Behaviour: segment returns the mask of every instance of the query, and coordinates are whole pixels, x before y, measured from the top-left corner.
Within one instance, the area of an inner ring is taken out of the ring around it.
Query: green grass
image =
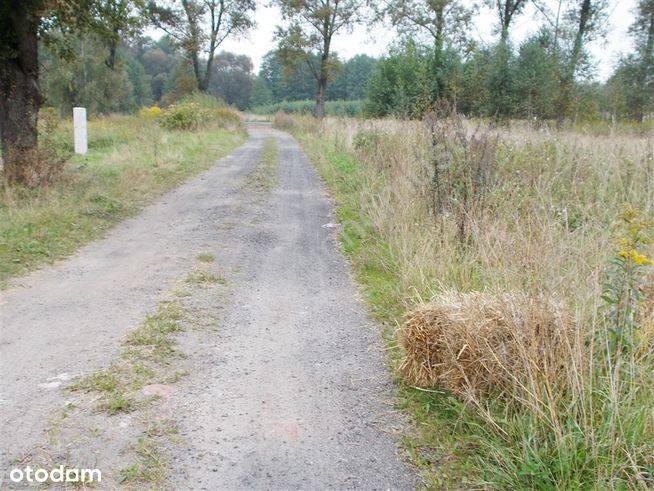
[[[98,409],[112,415],[123,412],[130,412],[139,408],[142,402],[137,400],[137,393],[143,386],[153,383],[173,383],[182,376],[182,372],[176,371],[169,373],[173,359],[182,355],[176,350],[173,335],[182,330],[182,322],[186,317],[186,311],[178,301],[162,301],[155,312],[146,316],[142,323],[127,333],[123,341],[122,360],[105,369],[94,372],[78,380],[68,388],[72,391],[92,392],[99,394]]]
[[[203,269],[196,269],[191,272],[187,275],[186,282],[187,284],[206,286],[214,284],[219,284],[223,285],[227,283],[225,278],[210,271]]]
[[[171,132],[160,129],[151,119],[133,116],[115,116],[89,122],[89,153],[84,156],[71,156],[68,160],[63,175],[52,185],[37,189],[16,188],[0,190],[0,286],[6,286],[8,279],[70,255],[82,245],[101,236],[115,223],[137,213],[148,203],[191,176],[207,169],[219,158],[227,154],[245,140],[245,132],[210,127],[192,132]],[[44,139],[59,155],[70,156],[70,124],[63,124]]]
[[[159,489],[166,481],[168,474],[169,463],[167,458],[163,454],[158,443],[155,439],[149,437],[145,437],[140,439],[138,443],[133,450],[137,460],[135,464],[119,471],[119,482],[126,485],[133,484],[140,484],[145,485],[149,488]]]

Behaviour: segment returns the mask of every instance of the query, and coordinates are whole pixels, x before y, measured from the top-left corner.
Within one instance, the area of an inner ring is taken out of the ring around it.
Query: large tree
[[[138,15],[140,9],[143,5],[143,0],[97,0],[94,3],[94,31],[98,33],[106,46],[108,52],[105,62],[108,68],[113,70],[116,64],[117,52],[120,43],[125,41],[127,37],[138,34],[143,24],[141,17]]]
[[[578,0],[568,12],[566,17],[569,25],[569,45],[566,52],[560,77],[559,97],[556,105],[558,126],[560,126],[564,119],[569,116],[572,104],[575,78],[578,72],[585,53],[585,47],[587,43],[600,29],[606,6],[606,0]]]
[[[216,50],[224,42],[227,37],[241,35],[254,26],[254,21],[251,16],[256,6],[254,0],[176,0],[165,2],[149,1],[148,10],[152,22],[174,39],[185,54],[192,65],[197,85],[197,89],[203,92],[208,91],[211,80]]]
[[[351,29],[356,23],[361,21],[365,4],[365,0],[277,0],[286,23],[286,27],[279,27],[276,34],[279,44],[279,55],[285,66],[292,69],[304,62],[309,68],[317,83],[315,117],[324,118],[328,83],[333,79],[340,64],[332,52],[332,40],[338,32]]]
[[[508,42],[511,23],[524,9],[529,0],[486,0],[487,5],[495,8],[499,18],[500,41],[504,44]]]
[[[427,35],[433,47],[433,51],[430,62],[432,100],[446,97],[448,79],[451,75],[451,56],[446,56],[446,50],[449,46],[468,53],[472,51],[473,44],[469,35],[469,30],[473,16],[478,8],[476,4],[466,5],[462,0],[395,0],[384,3],[383,11],[405,36]]]
[[[473,46],[469,34],[469,30],[472,19],[477,10],[477,4],[467,4],[460,0],[387,0],[383,6],[383,13],[389,16],[392,23],[399,28],[402,34],[412,36],[420,33],[425,34],[430,38],[437,53],[442,52],[446,42],[456,45],[459,49],[470,52]]]
[[[228,52],[222,52],[217,55],[214,65],[214,74],[209,88],[209,92],[219,98],[231,105],[235,105],[238,109],[243,110],[247,108],[249,103],[254,81],[252,60],[246,55],[239,55]]]
[[[42,95],[39,84],[39,42],[50,42],[49,33],[56,31],[68,32],[73,29],[80,29],[93,25],[94,0],[3,0],[0,4],[0,130],[5,179],[8,184],[23,183],[33,180],[29,163],[34,157],[29,156],[37,149],[38,131],[37,126],[39,109],[42,103]]]

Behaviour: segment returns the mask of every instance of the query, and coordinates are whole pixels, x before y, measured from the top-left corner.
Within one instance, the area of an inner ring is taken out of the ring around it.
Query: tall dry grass
[[[344,216],[344,243],[362,236],[383,245],[385,266],[390,270],[405,313],[446,292],[519,292],[529,298],[548,298],[567,307],[576,321],[578,340],[557,355],[567,364],[566,378],[554,386],[543,388],[543,380],[526,373],[516,382],[527,389],[510,402],[492,396],[472,398],[471,404],[485,425],[478,430],[480,451],[475,465],[482,475],[480,486],[546,489],[644,489],[654,487],[654,332],[644,324],[633,324],[638,316],[624,317],[617,329],[610,312],[623,309],[625,300],[636,303],[635,308],[647,310],[647,299],[635,291],[624,293],[625,273],[638,289],[651,280],[646,262],[635,266],[625,259],[625,243],[634,244],[628,234],[639,233],[638,251],[653,257],[645,239],[648,219],[654,217],[654,134],[617,134],[596,136],[584,131],[551,132],[522,127],[488,129],[483,124],[464,122],[466,135],[481,134],[496,143],[493,161],[480,205],[466,212],[467,240],[462,244],[456,206],[434,214],[434,131],[430,124],[389,120],[368,121],[326,119],[317,129],[314,120],[279,121],[300,135],[309,153],[318,140],[322,152],[342,152],[354,156],[357,168],[344,178],[329,157],[317,159],[327,180],[348,179],[348,192],[357,198],[358,213]],[[612,305],[607,290],[618,298]],[[615,228],[621,216],[624,226]]]

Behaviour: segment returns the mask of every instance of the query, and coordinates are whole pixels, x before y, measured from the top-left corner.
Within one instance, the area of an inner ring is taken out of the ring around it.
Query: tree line
[[[58,109],[62,115],[70,114],[73,106],[84,106],[93,114],[123,112],[129,113],[151,105],[167,106],[198,90],[197,83],[191,63],[179,53],[174,41],[167,35],[155,40],[150,37],[136,37],[117,46],[112,67],[107,67],[104,47],[96,35],[77,36],[68,42],[78,55],[69,60],[46,48],[40,51],[42,74],[42,93],[45,105]],[[253,74],[253,63],[249,56],[222,51],[215,55],[211,68],[212,72],[206,92],[242,110],[284,101],[308,100],[315,96],[315,82],[307,67],[299,66],[288,73],[276,50],[272,50],[264,56],[258,75]],[[361,100],[365,98],[368,82],[377,64],[376,59],[366,55],[358,55],[342,63],[327,91],[327,100]]]
[[[640,0],[630,32],[635,41],[635,51],[620,60],[613,74],[606,83],[595,82],[592,63],[586,48],[591,40],[604,34],[608,2],[600,0],[533,2],[544,20],[537,32],[516,47],[511,40],[511,28],[530,2],[526,0],[499,0],[485,2],[496,11],[499,37],[495,44],[479,46],[468,36],[470,24],[477,7],[450,0],[400,0],[386,3],[384,12],[405,35],[424,35],[428,42],[418,43],[407,37],[392,48],[388,56],[381,61],[369,85],[367,111],[372,116],[392,115],[406,117],[418,117],[436,102],[446,100],[459,111],[469,115],[491,117],[499,119],[520,118],[556,120],[559,124],[566,120],[608,117],[641,121],[654,113],[654,0]]]
[[[608,0],[482,0],[496,14],[497,42],[480,46],[469,33],[480,3],[457,0],[276,0],[283,18],[275,33],[278,48],[265,56],[259,75],[253,76],[249,57],[218,51],[228,37],[241,36],[254,27],[253,13],[257,4],[251,0],[6,0],[0,3],[0,129],[6,182],[20,182],[25,156],[37,148],[38,110],[47,101],[65,111],[77,103],[99,112],[128,111],[153,103],[166,105],[194,90],[209,93],[243,109],[285,100],[315,98],[315,116],[324,117],[326,100],[366,99],[366,112],[373,116],[419,117],[429,108],[444,100],[466,114],[505,119],[519,117],[563,121],[598,115],[642,121],[654,112],[654,0],[639,0],[630,32],[635,42],[635,50],[620,60],[611,78],[604,85],[593,81],[592,64],[586,49],[590,41],[604,34]],[[357,25],[384,21],[396,27],[401,37],[381,61],[362,55],[343,62],[331,46],[335,37]],[[539,32],[515,47],[511,39],[512,28],[530,3],[538,10],[543,20]],[[141,36],[146,26],[159,28],[166,35],[157,40]]]

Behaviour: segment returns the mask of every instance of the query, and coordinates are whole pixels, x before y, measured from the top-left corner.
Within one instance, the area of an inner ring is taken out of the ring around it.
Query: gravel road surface
[[[171,489],[412,489],[418,484],[413,471],[404,461],[396,438],[403,424],[392,408],[392,384],[384,362],[380,334],[368,317],[338,247],[332,207],[317,173],[292,137],[260,123],[249,124],[250,140],[207,172],[191,180],[146,208],[141,214],[118,225],[104,239],[85,246],[73,258],[14,281],[10,288],[0,293],[0,398],[2,467],[9,470],[13,458],[41,444],[49,413],[66,403],[64,387],[69,379],[109,365],[116,358],[122,337],[156,307],[160,295],[191,270],[197,253],[212,253],[227,279],[230,293],[214,310],[215,326],[202,342],[179,341],[188,355],[189,375],[164,405],[175,414],[183,442],[171,448]],[[271,190],[253,192],[246,184],[248,175],[258,168],[264,142],[274,138],[279,151],[276,182]]]

